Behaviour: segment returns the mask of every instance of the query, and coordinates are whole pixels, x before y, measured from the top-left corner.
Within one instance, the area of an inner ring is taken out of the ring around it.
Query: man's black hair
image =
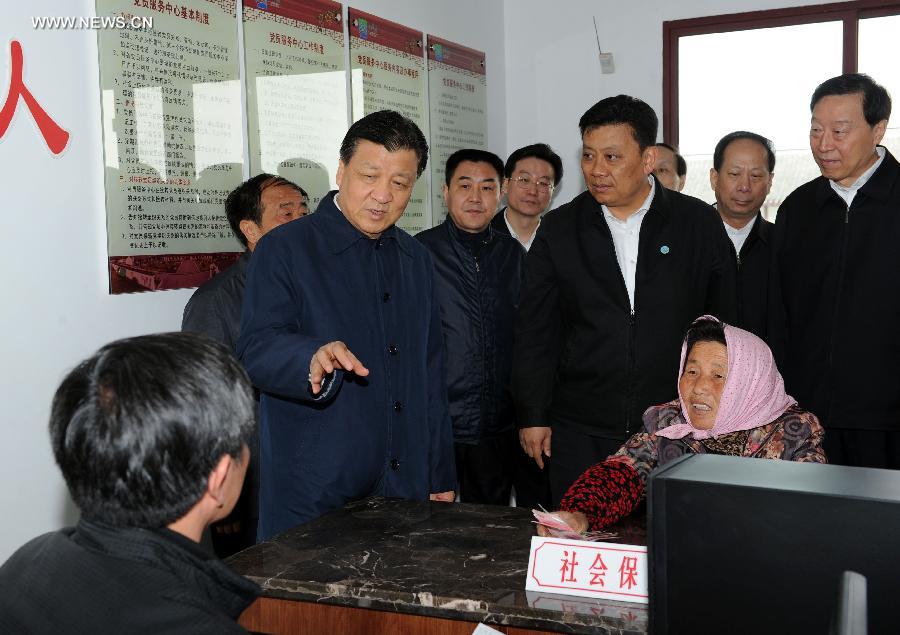
[[[551,165],[554,173],[554,186],[558,186],[563,176],[563,165],[560,156],[554,152],[550,146],[544,143],[536,143],[515,150],[508,158],[505,165],[503,174],[505,178],[511,178],[518,162],[527,158],[536,158],[544,161]]]
[[[665,148],[671,151],[675,157],[676,167],[676,173],[680,178],[685,179],[687,170],[686,161],[676,148],[669,144],[661,142],[654,144],[654,145]]]
[[[249,179],[230,192],[225,201],[225,212],[233,232],[245,248],[249,245],[246,238],[240,228],[240,221],[249,220],[259,226],[262,221],[261,195],[264,190],[274,186],[287,185],[296,189],[304,198],[309,199],[306,191],[298,185],[280,176],[265,173],[261,173]]]
[[[498,155],[491,152],[479,149],[465,148],[456,151],[448,157],[445,170],[445,183],[449,186],[452,178],[458,166],[465,161],[486,163],[492,166],[497,173],[498,187],[502,179],[503,169],[503,162]]]
[[[827,96],[854,94],[859,93],[863,95],[863,113],[868,124],[871,128],[881,121],[889,120],[892,106],[891,98],[887,90],[865,74],[854,73],[840,75],[827,80],[819,85],[813,93],[810,104],[811,112],[820,99]]]
[[[602,126],[627,124],[631,127],[633,136],[642,153],[647,147],[655,144],[658,128],[658,119],[653,109],[647,104],[641,100],[627,95],[606,98],[598,102],[585,112],[578,123],[582,137],[594,128]]]
[[[208,485],[208,477],[221,458],[227,454],[241,460],[243,447],[255,429],[253,392],[247,374],[225,346],[198,334],[172,333],[136,337],[112,342],[72,370],[57,389],[52,403],[49,427],[53,452],[72,497],[85,518],[118,526],[162,528],[184,516],[201,498]]]
[[[340,158],[344,165],[348,165],[355,153],[359,140],[366,140],[381,146],[391,152],[402,150],[413,150],[418,159],[417,176],[421,176],[427,164],[428,154],[428,145],[422,132],[412,120],[395,111],[389,110],[381,110],[365,116],[351,125],[342,142],[340,149]]]
[[[770,139],[756,133],[745,131],[735,131],[724,136],[717,144],[714,151],[713,163],[713,167],[717,172],[720,171],[724,159],[724,155],[727,148],[731,143],[738,140],[745,139],[757,142],[766,149],[768,172],[774,173],[776,159],[774,145]]]

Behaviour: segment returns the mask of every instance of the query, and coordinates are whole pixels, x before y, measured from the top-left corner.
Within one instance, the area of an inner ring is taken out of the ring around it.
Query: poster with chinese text
[[[152,27],[139,30],[98,30],[98,39],[104,156],[110,293],[181,288],[199,285],[235,261],[242,249],[230,228],[222,206],[227,193],[242,181],[243,131],[239,78],[236,4],[231,0],[180,0],[176,3],[151,0],[97,0],[98,16],[144,16],[152,18]]]
[[[243,1],[243,18],[249,137],[250,176],[264,172],[281,176],[300,185],[309,194],[309,210],[315,210],[322,197],[334,187],[340,144],[348,127],[344,41],[341,4],[330,0],[282,0],[275,2]]]
[[[423,34],[393,22],[350,8],[349,17],[351,83],[352,91],[352,117],[354,122],[367,114],[384,109],[396,110],[415,122],[427,137],[427,117],[425,101],[425,67],[423,51]],[[426,201],[428,187],[424,172],[417,182],[406,210],[397,225],[413,234],[431,226]]]
[[[446,216],[446,208],[442,194],[442,186],[445,181],[444,170],[447,158],[455,151],[464,148],[488,149],[487,140],[486,70],[484,53],[429,35],[428,40],[429,115],[431,128],[430,147],[430,161],[432,192],[432,212],[434,225],[442,222]]]

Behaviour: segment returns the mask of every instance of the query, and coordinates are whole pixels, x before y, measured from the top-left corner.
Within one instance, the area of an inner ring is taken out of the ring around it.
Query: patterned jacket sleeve
[[[588,469],[569,488],[563,499],[560,508],[565,511],[579,511],[586,515],[591,530],[597,530],[611,525],[632,512],[643,496],[643,484],[637,471],[626,461],[614,456]]]
[[[784,414],[788,415],[784,424],[785,438],[789,437],[788,432],[794,432],[796,446],[791,449],[790,455],[783,458],[799,462],[807,462],[828,463],[822,444],[825,432],[816,416],[812,413],[795,407]]]
[[[647,476],[656,464],[656,435],[643,431],[634,435],[612,456],[585,471],[568,490],[560,506],[563,511],[580,511],[587,516],[590,530],[597,530],[614,524],[632,512],[643,497]]]
[[[580,511],[588,517],[590,530],[597,530],[612,525],[631,513],[643,497],[648,477],[658,463],[658,441],[655,433],[659,428],[667,426],[678,412],[677,401],[648,408],[643,415],[643,429],[631,436],[615,454],[584,472],[567,491],[560,506],[563,511]]]

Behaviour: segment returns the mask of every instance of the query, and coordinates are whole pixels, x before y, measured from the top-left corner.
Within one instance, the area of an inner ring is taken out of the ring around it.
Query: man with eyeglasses
[[[563,175],[563,168],[561,159],[547,144],[539,143],[519,148],[510,155],[504,167],[504,193],[507,197],[508,206],[497,213],[492,222],[493,228],[497,231],[511,235],[527,250],[531,247],[542,216],[549,207],[555,187],[560,183]]]
[[[443,194],[449,215],[443,223],[416,236],[431,253],[435,268],[435,287],[440,307],[444,344],[449,408],[453,428],[460,497],[463,502],[508,505],[520,449],[508,385],[510,375],[513,338],[512,326],[525,251],[514,239],[493,229],[490,224],[500,202],[503,162],[496,154],[476,149],[461,149],[447,159]]]

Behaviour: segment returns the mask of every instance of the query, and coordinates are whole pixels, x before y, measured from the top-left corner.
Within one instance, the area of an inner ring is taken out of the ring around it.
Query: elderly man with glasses
[[[513,236],[526,250],[530,248],[543,214],[549,207],[555,187],[560,183],[563,173],[562,160],[547,144],[539,143],[520,148],[513,152],[506,162],[504,170],[504,192],[507,197],[507,207],[498,212],[492,222],[493,230]]]

